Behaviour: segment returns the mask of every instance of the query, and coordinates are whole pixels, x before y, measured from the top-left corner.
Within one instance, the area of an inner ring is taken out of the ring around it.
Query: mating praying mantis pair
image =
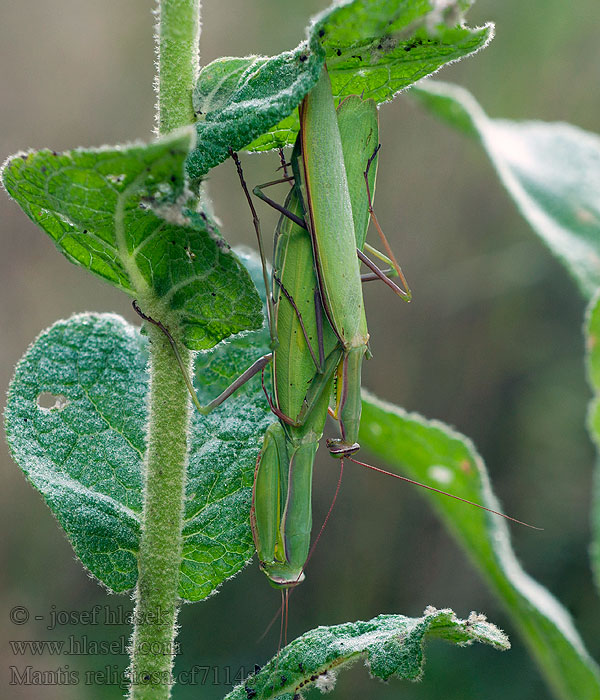
[[[200,405],[183,364],[182,369],[196,408],[206,414],[221,404],[248,379],[271,363],[273,398],[266,394],[277,421],[267,429],[256,464],[250,520],[261,568],[273,586],[287,590],[302,581],[309,553],[312,524],[312,476],[314,460],[329,411],[338,423],[341,437],[326,441],[330,454],[342,460],[357,452],[361,409],[361,363],[369,352],[367,327],[362,292],[362,281],[379,277],[407,302],[412,297],[401,270],[377,222],[372,206],[378,151],[378,117],[375,102],[356,96],[347,98],[335,110],[328,73],[325,67],[317,83],[300,105],[300,130],[290,159],[293,174],[254,189],[255,194],[282,212],[275,234],[272,280],[270,284],[258,220],[236,154],[232,153],[253,215],[263,266],[272,352],[260,358],[227,389],[207,406]],[[293,184],[283,207],[265,195],[263,188],[288,181]],[[374,220],[387,254],[380,253],[365,243],[369,220]],[[363,253],[364,248],[391,266],[385,273]],[[178,358],[177,346],[165,327],[137,310],[144,319],[156,324],[166,333]],[[372,271],[361,277],[359,259]],[[398,275],[402,288],[385,274]],[[333,396],[334,410],[329,408]]]
[[[289,588],[301,581],[310,546],[312,472],[315,455],[323,432],[331,398],[335,394],[333,415],[340,427],[340,437],[326,442],[331,455],[342,459],[357,452],[361,409],[361,366],[369,347],[358,255],[363,256],[375,179],[378,142],[378,111],[373,101],[350,96],[335,111],[328,74],[325,69],[317,84],[300,105],[300,130],[291,158],[293,186],[282,209],[257,187],[254,193],[283,212],[276,230],[273,270],[272,327],[275,331],[272,367],[274,398],[272,408],[280,420],[268,428],[256,466],[251,521],[260,564],[272,584]],[[410,292],[387,280],[400,295],[410,300]],[[368,262],[375,275],[388,279],[372,261]],[[395,272],[405,279],[392,257]]]

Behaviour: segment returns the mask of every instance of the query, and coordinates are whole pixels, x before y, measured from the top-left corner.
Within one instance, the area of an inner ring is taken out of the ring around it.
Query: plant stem
[[[166,700],[170,695],[176,619],[178,608],[177,594],[182,553],[182,532],[187,452],[187,438],[190,415],[189,400],[186,386],[169,342],[159,329],[147,324],[151,350],[150,359],[150,412],[142,532],[138,564],[139,569],[132,650],[131,700]],[[189,372],[191,369],[191,354],[183,348],[180,352]]]
[[[130,700],[168,700],[171,693],[171,678],[174,656],[180,567],[182,558],[182,536],[190,415],[189,395],[176,358],[168,340],[159,328],[146,323],[150,344],[150,390],[147,457],[145,466],[144,499],[138,568],[138,579],[131,656]],[[158,54],[158,122],[160,135],[193,122],[192,89],[198,73],[198,46],[200,22],[200,0],[159,0],[157,34]],[[149,314],[168,321],[165,310],[159,308],[156,299],[139,297]],[[192,354],[180,343],[180,354],[187,372],[192,373]],[[176,327],[175,322],[170,325],[172,333]]]
[[[200,30],[200,0],[159,0],[158,19],[156,37],[159,58],[157,80],[158,100],[157,113],[159,134],[165,134],[179,127],[187,125],[194,121],[194,113],[192,103],[192,93],[199,71],[198,45]]]

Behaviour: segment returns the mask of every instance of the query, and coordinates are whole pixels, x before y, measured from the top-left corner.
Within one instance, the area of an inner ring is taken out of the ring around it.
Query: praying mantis
[[[306,230],[312,246],[312,262],[316,275],[318,293],[323,311],[343,351],[343,357],[337,368],[336,395],[336,418],[340,426],[341,438],[328,441],[329,452],[336,457],[348,456],[360,449],[357,441],[361,410],[360,395],[362,361],[368,352],[368,334],[363,302],[359,258],[364,262],[401,297],[409,302],[411,295],[403,275],[380,228],[378,228],[389,257],[368,248],[390,264],[404,285],[404,289],[399,287],[363,254],[370,215],[374,216],[371,199],[375,179],[378,130],[377,108],[372,100],[365,101],[355,96],[344,101],[338,109],[336,118],[328,75],[325,69],[317,84],[300,105],[300,132],[292,154],[292,163],[295,194],[303,213],[301,217],[290,211],[289,200],[283,208],[264,194],[263,188],[279,181],[255,188],[254,193],[280,211],[284,217]]]
[[[282,212],[275,235],[274,256],[271,294],[267,293],[267,312],[273,352],[259,359],[223,393],[204,408],[199,404],[189,377],[183,372],[197,409],[206,414],[218,406],[246,380],[272,362],[273,400],[268,396],[271,408],[280,420],[267,430],[256,465],[250,523],[261,567],[274,587],[287,588],[301,582],[310,544],[313,465],[335,384],[335,417],[340,427],[340,438],[327,442],[331,455],[342,458],[357,451],[361,407],[360,390],[362,361],[369,349],[357,249],[361,255],[371,214],[371,194],[374,189],[378,140],[378,117],[375,102],[351,96],[335,110],[327,69],[300,106],[301,129],[291,156],[293,176],[255,188],[254,193]],[[270,184],[294,180],[283,208],[261,191]],[[232,153],[253,214],[262,260],[265,283],[269,291],[268,275],[258,220],[236,155]],[[369,262],[374,274],[387,279],[377,266]],[[410,293],[390,283],[402,295],[410,299]],[[177,346],[161,324],[177,356]],[[401,271],[392,256],[392,263],[404,282]]]
[[[265,187],[288,178],[255,188],[254,193],[283,213],[276,231],[271,315],[276,335],[272,366],[275,401],[268,400],[280,421],[268,430],[256,464],[251,515],[252,530],[261,568],[273,586],[287,590],[302,581],[310,547],[312,467],[327,415],[332,383],[335,387],[335,416],[340,428],[340,438],[327,441],[330,454],[336,458],[350,457],[359,449],[358,439],[361,411],[361,364],[368,351],[368,335],[362,293],[359,259],[406,301],[412,297],[401,270],[377,222],[372,206],[378,134],[377,108],[372,100],[350,97],[339,105],[336,116],[326,69],[317,84],[300,105],[300,130],[291,158],[294,184],[283,208],[263,193]],[[392,266],[404,287],[399,287],[363,254],[369,219],[373,218],[388,256],[367,248]],[[313,344],[315,336],[318,342],[318,357]]]
[[[354,96],[341,104],[336,115],[327,70],[300,106],[300,132],[292,154],[293,185],[283,209],[264,194],[260,186],[253,192],[282,212],[275,236],[273,310],[277,339],[272,366],[275,401],[270,404],[280,421],[268,429],[256,466],[251,517],[252,530],[262,570],[275,587],[290,588],[301,581],[310,546],[312,473],[314,459],[322,434],[335,382],[335,415],[340,427],[340,438],[328,441],[330,454],[342,458],[357,452],[361,407],[360,387],[362,361],[368,351],[368,338],[357,249],[362,254],[368,226],[375,175],[373,164],[379,135],[376,104]],[[411,293],[392,284],[408,300]]]
[[[291,158],[293,176],[256,187],[253,193],[283,213],[276,228],[271,294],[267,293],[267,312],[273,351],[258,360],[222,394],[205,407],[199,404],[189,377],[182,367],[194,403],[201,413],[209,413],[252,376],[271,363],[274,398],[266,397],[279,421],[268,428],[256,463],[250,520],[261,569],[275,588],[290,589],[302,581],[309,553],[312,524],[312,474],[314,461],[333,394],[335,407],[332,414],[339,424],[340,437],[326,441],[330,454],[343,460],[359,451],[358,436],[361,413],[361,365],[368,352],[368,334],[361,287],[363,279],[380,278],[407,302],[412,298],[404,276],[378,224],[372,206],[378,144],[378,120],[375,102],[357,97],[346,98],[335,111],[327,69],[299,107],[301,128]],[[259,223],[236,155],[232,153],[253,214],[267,291],[269,287]],[[285,181],[294,182],[283,207],[265,195],[262,189]],[[369,220],[373,218],[387,254],[379,253],[365,243]],[[363,247],[390,265],[404,287],[399,287],[363,253]],[[142,317],[162,328],[178,357],[178,349],[167,329],[135,308]],[[359,259],[373,272],[361,279]]]

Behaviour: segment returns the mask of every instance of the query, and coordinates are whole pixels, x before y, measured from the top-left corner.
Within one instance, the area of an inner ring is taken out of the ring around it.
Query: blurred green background
[[[379,285],[368,285],[366,299],[374,358],[364,369],[364,385],[383,398],[451,424],[473,439],[486,461],[506,512],[546,528],[542,533],[512,527],[515,548],[526,570],[557,595],[570,611],[592,655],[600,659],[599,602],[591,583],[588,558],[590,490],[594,453],[584,427],[589,392],[583,366],[583,302],[572,280],[534,237],[499,184],[483,152],[421,111],[406,95],[381,108],[381,153],[377,195],[377,212],[412,286],[415,301],[408,307],[399,303]],[[334,697],[545,700],[550,695],[507,618],[474,569],[425,507],[417,490],[353,468],[348,469],[335,512],[307,572],[307,579],[291,600],[289,637],[320,624],[370,618],[381,611],[420,615],[426,605],[451,606],[461,617],[480,610],[510,634],[514,649],[502,654],[480,646],[467,650],[431,643],[423,683],[374,683],[360,664],[341,676]],[[5,156],[25,148],[66,148],[150,138],[153,126],[153,3],[149,0],[53,0],[0,0],[2,63],[0,78],[0,153]],[[15,656],[10,639],[127,639],[129,627],[104,625],[47,627],[52,610],[84,611],[97,604],[130,610],[129,596],[109,596],[85,573],[40,497],[29,487],[1,444],[0,674],[3,697],[19,700],[119,698],[123,691],[108,684],[84,685],[83,669],[122,672],[126,656]],[[498,36],[483,53],[443,70],[440,77],[469,87],[491,116],[567,121],[600,132],[598,83],[600,7],[596,0],[565,3],[560,0],[480,0],[468,15],[471,26],[495,20]],[[114,311],[137,323],[126,297],[67,262],[4,194],[0,198],[2,245],[0,264],[2,343],[0,381],[5,392],[14,366],[34,337],[57,319],[82,311]],[[178,686],[175,698],[222,698],[240,668],[246,673],[275,653],[277,631],[257,641],[280,601],[253,564],[208,601],[183,607],[178,670],[209,666],[204,686]],[[324,0],[206,0],[203,10],[202,63],[223,55],[272,54],[297,45],[309,16],[325,6]],[[251,222],[231,162],[214,171],[209,188],[229,242],[253,245]],[[10,686],[10,666],[43,670],[69,669],[81,673],[78,685]],[[322,453],[315,475],[315,522],[320,522],[329,505],[337,476],[335,465]],[[253,183],[268,180],[277,164],[275,155],[245,157],[246,178]],[[32,619],[20,627],[9,622],[9,610],[16,605],[27,607]],[[263,231],[273,230],[276,217],[262,208]]]

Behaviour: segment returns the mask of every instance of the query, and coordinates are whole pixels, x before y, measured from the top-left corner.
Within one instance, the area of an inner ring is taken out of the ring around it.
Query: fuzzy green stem
[[[156,36],[159,59],[157,80],[158,102],[158,123],[159,133],[163,135],[179,127],[190,124],[195,120],[192,102],[192,93],[199,71],[198,47],[200,28],[200,0],[159,0],[158,19]]]
[[[190,417],[190,406],[186,385],[168,340],[160,330],[147,324],[151,350],[150,363],[151,380],[150,391],[150,412],[144,498],[143,522],[138,565],[139,569],[134,632],[132,641],[131,692],[131,700],[166,700],[170,695],[172,662],[178,602],[177,594],[182,553],[182,533],[188,428]],[[182,348],[181,354],[187,370],[191,371],[191,354]]]
[[[150,344],[150,386],[148,444],[144,480],[144,499],[138,568],[133,636],[131,645],[130,700],[168,700],[171,693],[177,613],[179,604],[178,590],[182,552],[182,535],[190,417],[190,404],[188,392],[178,361],[167,338],[158,327],[146,323]],[[198,46],[200,22],[200,0],[159,0],[157,34],[159,59],[157,80],[159,133],[164,134],[193,122],[192,89],[198,73]],[[191,373],[193,355],[180,344],[180,358],[186,373]],[[142,299],[144,309],[153,316],[153,299]],[[165,319],[165,309],[158,308],[155,317]]]

